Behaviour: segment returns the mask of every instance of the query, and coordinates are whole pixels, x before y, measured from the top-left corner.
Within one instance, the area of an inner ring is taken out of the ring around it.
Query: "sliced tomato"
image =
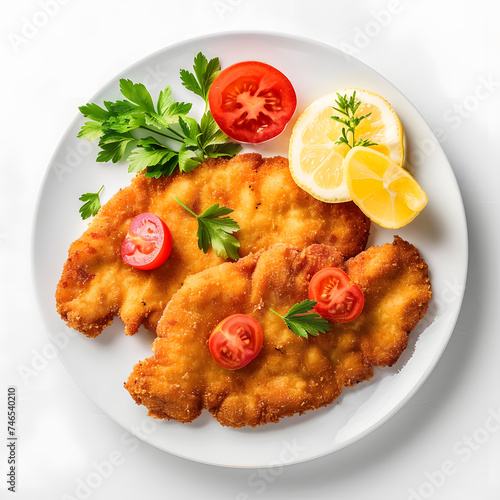
[[[253,317],[242,314],[235,314],[227,317],[217,325],[210,335],[208,342],[209,348],[212,355],[217,364],[224,368],[232,370],[238,369],[244,367],[258,355],[263,345],[263,332],[261,326]]]
[[[259,143],[274,138],[282,132],[294,113],[296,108],[297,101],[295,91],[291,83],[285,75],[272,66],[258,61],[248,61],[235,64],[225,69],[216,77],[209,90],[209,106],[214,119],[222,131],[236,141],[247,143]]]
[[[358,286],[353,282],[345,272],[338,268],[324,268],[318,272],[311,278],[309,289],[309,299],[318,302],[314,308],[317,313],[329,320],[336,322],[348,322],[358,317],[362,310],[364,305],[364,297],[362,292]]]
[[[165,262],[171,253],[172,245],[172,236],[165,222],[156,215],[149,213],[141,213],[133,218],[129,227],[128,233],[122,244],[121,250],[121,254],[124,261],[135,268],[143,270],[149,270],[157,268]]]

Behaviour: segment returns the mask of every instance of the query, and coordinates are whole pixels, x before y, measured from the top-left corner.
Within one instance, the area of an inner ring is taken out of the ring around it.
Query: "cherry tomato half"
[[[121,250],[121,254],[124,261],[135,268],[143,270],[149,270],[157,268],[164,263],[169,256],[172,248],[172,236],[167,226],[162,219],[155,215],[150,213],[141,213],[133,218],[130,224],[128,233],[122,244]]]
[[[216,77],[209,90],[209,106],[214,119],[222,131],[236,141],[247,143],[258,143],[266,141],[275,137],[281,133],[291,118],[296,108],[297,100],[293,86],[286,76],[274,67],[264,63],[255,61],[247,61],[235,64],[225,69]]]
[[[263,332],[261,326],[255,319],[250,316],[242,314],[235,314],[227,317],[217,325],[211,334],[208,341],[210,351],[216,363],[222,367],[227,369],[234,370],[244,367],[258,355],[263,345]]]
[[[336,322],[348,322],[358,317],[362,310],[364,305],[364,297],[362,292],[358,286],[353,282],[345,272],[340,269],[331,267],[323,269],[316,273],[311,279],[309,289],[309,299],[318,302],[314,308],[317,313],[329,320]]]

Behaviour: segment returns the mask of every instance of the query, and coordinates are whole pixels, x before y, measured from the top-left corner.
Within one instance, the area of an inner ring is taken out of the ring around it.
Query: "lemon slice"
[[[427,203],[428,199],[426,194],[414,178],[404,169],[387,156],[373,149],[361,146],[352,148],[346,156],[344,162],[344,168],[345,180],[352,199],[371,220],[386,228],[399,228],[411,222],[421,211]]]
[[[344,125],[332,119],[332,115],[340,116],[334,109],[338,97],[336,92],[320,98],[311,104],[299,117],[293,129],[290,141],[289,154],[290,171],[296,183],[303,189],[316,198],[326,202],[342,202],[350,200],[350,195],[344,179],[343,168],[344,159],[350,148],[345,144],[335,144],[341,136]],[[360,122],[355,131],[356,140],[363,138],[378,144],[370,147],[387,155],[397,164],[402,165],[404,160],[404,135],[401,123],[395,112],[388,102],[380,96],[372,92],[360,89],[342,89],[337,93],[350,98],[356,91],[356,99],[361,103],[354,116],[361,116],[372,113]]]

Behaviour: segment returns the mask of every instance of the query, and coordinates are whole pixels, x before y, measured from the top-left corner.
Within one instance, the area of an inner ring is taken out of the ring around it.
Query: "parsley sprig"
[[[88,193],[82,194],[79,200],[85,202],[81,207],[79,211],[83,220],[95,215],[101,207],[100,199],[99,197],[100,193],[104,187],[103,184],[97,193]]]
[[[239,260],[238,249],[241,243],[231,234],[237,232],[240,228],[236,221],[229,217],[223,217],[235,211],[227,207],[220,207],[218,203],[213,205],[204,211],[201,215],[197,215],[185,205],[177,198],[174,199],[186,210],[198,220],[198,229],[197,233],[198,241],[198,246],[205,254],[212,247],[217,255],[225,259],[230,258],[234,260]]]
[[[220,72],[221,68],[218,58],[214,58],[208,61],[201,52],[195,57],[193,69],[195,74],[183,69],[180,70],[180,74],[183,85],[189,90],[200,96],[208,104],[208,92],[211,85]]]
[[[361,116],[354,116],[362,102],[356,99],[356,91],[354,91],[351,97],[347,99],[347,95],[342,96],[338,93],[336,103],[338,107],[334,107],[332,108],[343,116],[331,116],[332,119],[345,125],[342,129],[342,135],[334,144],[345,144],[351,148],[357,146],[364,146],[366,147],[376,145],[378,144],[376,143],[364,138],[359,138],[356,142],[355,137],[355,130],[361,121],[371,115],[371,112]],[[349,132],[351,135],[351,142],[349,142],[348,136]]]
[[[269,310],[281,318],[282,318],[287,326],[292,332],[301,337],[308,338],[308,335],[317,336],[321,333],[324,333],[331,330],[331,326],[329,325],[328,321],[316,313],[309,313],[317,303],[317,302],[309,300],[305,300],[300,303],[293,305],[284,317],[272,309]]]
[[[148,177],[169,176],[177,167],[183,172],[190,172],[207,158],[216,158],[222,156],[233,156],[241,150],[241,145],[230,142],[228,136],[221,131],[214,120],[208,107],[208,90],[221,68],[218,57],[209,61],[200,51],[194,59],[193,73],[184,69],[179,72],[183,86],[205,100],[205,110],[199,122],[188,115],[192,107],[191,103],[177,102],[173,97],[170,85],[161,91],[155,105],[150,94],[144,85],[127,79],[120,79],[120,91],[125,99],[104,102],[102,107],[94,103],[89,103],[79,108],[82,114],[89,119],[81,128],[78,137],[90,140],[99,140],[100,151],[97,158],[98,162],[117,162],[123,159],[129,159],[129,172],[143,172]]]

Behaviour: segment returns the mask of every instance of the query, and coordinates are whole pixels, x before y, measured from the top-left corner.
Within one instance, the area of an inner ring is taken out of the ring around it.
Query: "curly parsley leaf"
[[[350,148],[357,146],[369,146],[378,145],[376,143],[364,138],[359,138],[356,142],[355,137],[355,132],[357,127],[361,121],[371,115],[371,113],[360,116],[354,116],[362,102],[356,99],[356,91],[354,91],[351,97],[347,99],[347,95],[341,96],[338,92],[336,101],[337,107],[334,106],[333,109],[343,116],[333,116],[331,118],[340,123],[346,126],[342,128],[341,137],[334,144],[345,144]],[[351,133],[351,142],[348,138],[348,133]]]
[[[78,200],[85,202],[81,207],[79,211],[83,220],[95,215],[101,207],[99,195],[105,185],[102,185],[98,192],[94,193],[86,193],[81,196]]]
[[[240,228],[236,221],[229,217],[224,217],[235,210],[225,207],[220,207],[218,203],[213,205],[204,211],[202,215],[197,215],[192,211],[177,198],[174,200],[181,205],[186,210],[198,220],[198,229],[197,233],[198,241],[198,246],[205,254],[212,247],[217,255],[225,259],[230,258],[234,260],[239,260],[238,249],[240,245],[238,241],[232,234],[238,231]]]
[[[300,303],[293,305],[284,317],[272,309],[269,310],[281,318],[282,318],[289,329],[297,335],[304,338],[308,338],[308,335],[316,336],[320,333],[324,333],[331,330],[331,326],[329,325],[328,321],[316,313],[309,313],[313,308],[317,302],[309,300],[305,300]]]

